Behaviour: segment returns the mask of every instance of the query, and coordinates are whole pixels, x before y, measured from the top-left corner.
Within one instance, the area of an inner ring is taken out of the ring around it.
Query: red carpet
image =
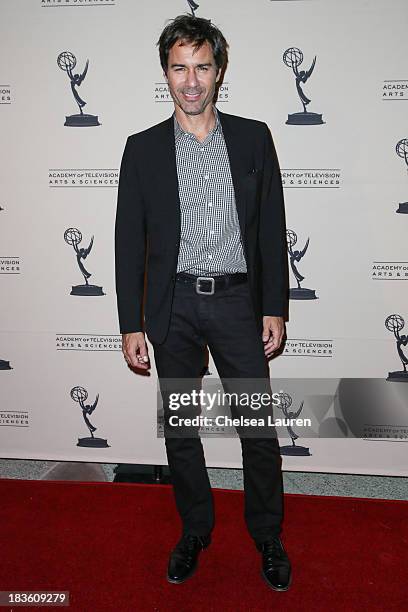
[[[170,585],[165,579],[168,552],[178,539],[180,527],[170,486],[102,483],[54,482],[0,479],[0,590],[70,590],[71,606],[63,610],[87,612],[112,611],[234,611],[304,610],[309,611],[384,611],[407,610],[408,528],[408,502],[350,498],[286,495],[286,513],[283,540],[293,564],[293,584],[288,592],[278,593],[268,588],[259,574],[260,557],[246,531],[243,519],[243,492],[214,490],[217,521],[212,545],[200,555],[200,566],[195,576],[183,585]],[[227,559],[224,554],[227,547],[234,552]],[[13,610],[34,610],[27,606]]]

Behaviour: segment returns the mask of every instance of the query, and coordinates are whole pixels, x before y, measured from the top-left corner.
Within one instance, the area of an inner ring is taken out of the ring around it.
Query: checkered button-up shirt
[[[183,131],[174,114],[174,124],[177,168],[181,214],[181,233],[177,272],[184,271],[195,275],[212,276],[228,273],[243,272],[247,271],[241,238],[228,154],[217,109],[213,106],[216,123],[203,142],[199,141],[194,134]]]

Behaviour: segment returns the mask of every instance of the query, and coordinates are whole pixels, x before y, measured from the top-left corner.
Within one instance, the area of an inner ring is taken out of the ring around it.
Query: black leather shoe
[[[182,583],[193,575],[197,567],[198,556],[201,551],[209,546],[211,539],[210,535],[204,536],[196,536],[185,533],[170,554],[167,576],[167,580],[172,583]]]
[[[287,591],[291,583],[291,565],[289,559],[280,539],[278,535],[263,542],[255,544],[262,555],[262,576],[270,587],[277,591]]]

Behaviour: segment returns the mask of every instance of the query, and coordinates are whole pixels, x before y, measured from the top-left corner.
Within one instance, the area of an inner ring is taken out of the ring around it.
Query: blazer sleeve
[[[142,306],[143,308],[143,296],[146,246],[146,231],[145,218],[142,194],[137,173],[137,159],[131,137],[128,137],[123,154],[120,168],[115,227],[115,273],[117,304],[120,333],[126,333],[144,331]]]
[[[286,316],[288,304],[288,266],[284,201],[283,190],[279,164],[271,133],[268,127],[264,122],[264,160],[260,212],[259,242],[262,266],[262,310],[264,316]]]

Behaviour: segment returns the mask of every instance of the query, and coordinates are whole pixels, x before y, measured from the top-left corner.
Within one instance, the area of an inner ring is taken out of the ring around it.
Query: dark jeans
[[[163,344],[153,343],[155,362],[159,378],[198,378],[205,365],[205,348],[208,344],[220,378],[264,378],[269,386],[269,370],[261,336],[257,328],[247,281],[216,292],[212,295],[198,295],[193,285],[176,282],[169,332]],[[283,514],[283,487],[279,446],[277,438],[240,438],[242,453],[245,499],[245,520],[250,535],[258,542],[280,533]],[[169,468],[171,473],[176,504],[183,526],[183,532],[195,535],[205,535],[210,533],[214,524],[214,513],[213,500],[200,437],[178,438],[166,437],[165,442]]]

